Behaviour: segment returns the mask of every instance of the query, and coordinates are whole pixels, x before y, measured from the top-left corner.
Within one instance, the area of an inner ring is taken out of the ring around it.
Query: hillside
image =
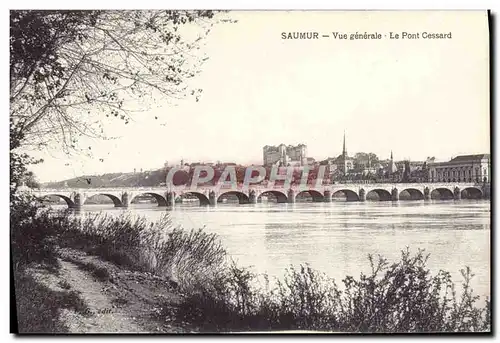
[[[62,181],[46,183],[42,185],[45,188],[74,188],[119,187],[147,187],[158,186],[165,183],[166,176],[166,172],[163,168],[158,170],[132,173],[111,173],[100,175],[85,175]]]

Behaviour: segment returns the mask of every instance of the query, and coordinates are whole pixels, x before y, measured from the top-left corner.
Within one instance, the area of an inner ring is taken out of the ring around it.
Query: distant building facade
[[[307,146],[303,144],[300,144],[296,146],[281,144],[277,146],[269,146],[267,145],[263,147],[263,165],[266,166],[278,165],[282,166],[286,166],[290,165],[295,166],[303,166],[308,163],[307,154]]]
[[[447,162],[436,162],[428,163],[429,181],[434,182],[490,182],[490,154],[479,154],[477,155],[464,155],[456,157]]]
[[[314,166],[318,165],[318,164],[315,159],[311,157],[307,157],[306,159],[308,167],[309,166]]]

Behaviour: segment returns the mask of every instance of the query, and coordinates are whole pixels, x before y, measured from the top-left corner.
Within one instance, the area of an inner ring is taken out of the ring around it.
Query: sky
[[[190,98],[179,102],[177,106],[163,104],[146,114],[140,112],[128,126],[115,122],[106,124],[108,134],[119,138],[106,141],[81,141],[82,146],[92,145],[93,159],[82,155],[66,156],[56,149],[35,154],[46,161],[32,168],[41,182],[61,180],[83,175],[158,169],[166,163],[177,165],[182,158],[186,162],[212,162],[262,163],[262,146],[306,143],[309,156],[319,160],[340,155],[345,130],[347,153],[372,152],[383,158],[388,158],[392,149],[395,159],[425,160],[427,156],[434,156],[439,160],[447,160],[459,154],[489,153],[489,62],[487,12],[373,12],[369,11],[357,12],[231,12],[228,16],[239,22],[215,25],[205,42],[204,51],[209,57],[196,78],[190,81],[191,85],[204,89],[199,103]],[[399,33],[452,32],[452,39],[389,39],[390,32]],[[383,38],[379,40],[335,40],[331,32],[354,33],[381,33]],[[281,32],[307,32],[319,32],[320,40],[282,40]],[[166,125],[159,125],[153,116],[161,116]]]

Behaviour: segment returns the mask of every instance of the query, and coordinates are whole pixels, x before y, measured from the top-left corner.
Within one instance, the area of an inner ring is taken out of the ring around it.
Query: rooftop
[[[266,145],[262,148],[277,148],[281,146],[287,147],[289,148],[306,147],[307,147],[307,145],[302,143],[297,144],[299,145],[295,145],[289,144],[287,145],[283,143],[279,143],[281,144],[274,146]]]
[[[473,160],[477,160],[488,159],[490,158],[490,154],[476,154],[474,155],[465,155],[457,156],[451,159],[450,162],[465,162]]]

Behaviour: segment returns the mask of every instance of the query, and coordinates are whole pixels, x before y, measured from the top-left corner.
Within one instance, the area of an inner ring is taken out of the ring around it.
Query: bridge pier
[[[391,200],[394,201],[399,201],[399,193],[397,188],[393,188],[391,194]]]
[[[169,207],[173,208],[175,205],[175,193],[171,191],[170,192],[166,192],[165,195],[166,202],[166,206]]]
[[[287,196],[288,196],[287,201],[288,199],[288,203],[295,203],[295,192],[291,189],[289,189]]]
[[[324,193],[324,202],[332,202],[332,196],[331,191],[327,190]]]
[[[217,200],[217,198],[214,191],[213,190],[209,192],[209,205],[213,207],[216,206]]]
[[[431,195],[430,191],[428,187],[425,187],[424,190],[423,195],[424,193],[424,200],[431,200]]]
[[[130,204],[130,201],[129,196],[127,192],[124,192],[121,197],[121,205],[115,206],[116,207],[123,207],[128,208]]]
[[[454,200],[461,200],[461,190],[457,187],[455,187],[454,190],[453,194],[454,198]]]
[[[76,193],[74,197],[73,202],[74,204],[71,206],[69,207],[76,209],[81,209],[83,205],[84,200],[80,193]]]
[[[254,190],[250,190],[249,195],[249,203],[252,204],[257,204],[257,198],[256,194]]]
[[[485,184],[481,187],[482,193],[482,195],[484,199],[490,199],[491,193],[490,183],[489,185]]]
[[[362,187],[359,191],[359,201],[361,202],[365,202],[366,200],[366,193],[364,189]]]

